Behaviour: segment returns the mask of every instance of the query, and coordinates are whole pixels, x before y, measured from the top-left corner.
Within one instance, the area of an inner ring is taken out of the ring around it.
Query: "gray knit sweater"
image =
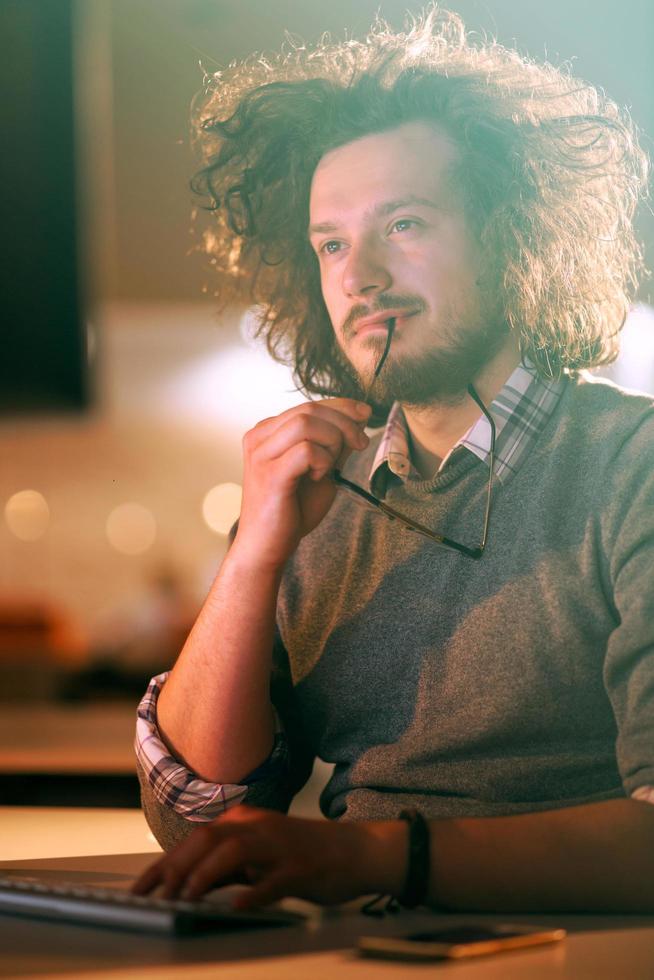
[[[289,740],[289,768],[252,783],[246,800],[252,804],[284,808],[308,776],[315,755],[335,766],[320,801],[329,818],[378,819],[394,817],[406,805],[416,805],[429,817],[499,815],[557,808],[622,796],[654,781],[654,417],[652,399],[623,392],[604,382],[569,381],[552,417],[515,473],[494,488],[488,548],[480,561],[473,561],[402,529],[343,491],[318,528],[305,538],[287,566],[280,594],[272,692]],[[466,452],[430,482],[394,481],[386,497],[388,504],[454,539],[474,545],[480,540],[488,468]],[[143,805],[160,838],[168,844],[191,828],[182,818],[157,803],[146,784]],[[365,486],[376,445],[351,460],[347,475]]]

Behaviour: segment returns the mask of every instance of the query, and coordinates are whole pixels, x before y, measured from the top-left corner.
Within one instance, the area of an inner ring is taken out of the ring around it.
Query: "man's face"
[[[505,332],[482,311],[478,285],[478,258],[464,219],[463,207],[446,172],[457,159],[457,149],[446,135],[424,122],[411,122],[388,131],[366,136],[328,152],[320,161],[313,176],[310,199],[310,239],[319,261],[323,297],[341,349],[367,388],[385,344],[389,317],[395,318],[395,329],[388,359],[372,392],[377,401],[388,403],[396,399],[408,404],[422,404],[460,394],[505,339]]]

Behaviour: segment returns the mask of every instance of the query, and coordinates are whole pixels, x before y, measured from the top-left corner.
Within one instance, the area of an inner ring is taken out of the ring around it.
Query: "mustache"
[[[420,313],[426,311],[426,303],[421,297],[412,295],[397,295],[388,293],[379,296],[372,305],[355,304],[350,310],[342,325],[342,334],[346,340],[351,340],[355,333],[355,323],[359,319],[392,309],[392,310],[405,309]]]

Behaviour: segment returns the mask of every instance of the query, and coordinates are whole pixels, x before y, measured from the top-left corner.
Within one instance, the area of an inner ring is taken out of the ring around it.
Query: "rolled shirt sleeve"
[[[214,783],[204,780],[174,757],[161,738],[157,725],[156,711],[159,694],[169,674],[165,672],[152,678],[138,708],[135,743],[135,749],[142,782],[149,789],[159,805],[175,812],[189,822],[197,823],[210,821],[230,808],[260,795],[251,789],[262,787],[267,783],[280,781],[287,769],[287,749],[286,740],[276,712],[276,729],[274,745],[270,755],[260,766],[237,784]]]

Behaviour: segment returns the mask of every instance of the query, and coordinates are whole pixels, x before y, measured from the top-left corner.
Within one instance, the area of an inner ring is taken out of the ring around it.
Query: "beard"
[[[387,337],[371,336],[366,341],[366,348],[375,354],[371,367],[357,373],[359,384],[369,400],[380,406],[390,407],[396,401],[411,407],[419,407],[441,402],[456,402],[465,397],[468,386],[503,347],[509,332],[509,326],[495,316],[483,321],[479,312],[468,311],[467,317],[449,315],[443,318],[438,345],[413,353],[394,350],[392,339],[388,354],[378,378],[374,379],[374,371],[384,352]]]

